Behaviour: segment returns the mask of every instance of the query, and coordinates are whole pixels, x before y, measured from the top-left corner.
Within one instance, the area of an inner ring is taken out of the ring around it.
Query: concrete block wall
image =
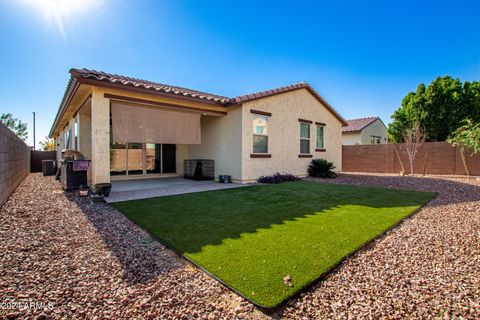
[[[342,163],[344,172],[361,172],[384,173],[399,173],[402,169],[402,165],[398,158],[400,158],[404,166],[406,173],[410,173],[409,161],[404,151],[405,149],[403,144],[388,144],[380,145],[376,144],[374,145],[344,145],[342,149]],[[459,148],[444,142],[426,142],[420,147],[415,159],[413,167],[414,173],[419,174],[450,175],[466,175]],[[480,175],[480,154],[470,155],[466,155],[467,165],[471,175]]]
[[[29,147],[8,128],[0,122],[0,207],[5,203],[8,198],[25,178],[28,174],[30,165],[29,156]]]

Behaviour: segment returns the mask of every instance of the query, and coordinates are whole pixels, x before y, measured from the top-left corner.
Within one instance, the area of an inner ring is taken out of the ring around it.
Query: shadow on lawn
[[[157,236],[166,243],[177,249],[182,253],[193,253],[200,252],[205,245],[219,245],[226,239],[233,239],[238,238],[245,233],[255,233],[260,229],[264,229],[290,221],[306,217],[313,214],[348,205],[355,205],[376,208],[388,208],[414,206],[420,206],[430,199],[430,196],[417,197],[410,191],[381,190],[377,188],[360,188],[343,185],[330,186],[322,184],[299,182],[276,185],[267,185],[192,194],[122,202],[113,204],[131,219]]]
[[[183,252],[199,252],[203,246],[220,244],[226,238],[237,238],[243,233],[253,233],[262,228],[269,228],[273,225],[279,224],[307,216],[315,212],[324,211],[340,205],[362,205],[372,207],[391,207],[411,205],[420,205],[405,193],[399,199],[383,199],[382,205],[376,205],[372,199],[378,199],[378,189],[367,188],[353,195],[341,184],[353,184],[363,186],[374,186],[389,188],[413,189],[440,193],[428,206],[480,200],[480,184],[474,185],[457,181],[432,178],[422,178],[419,184],[418,178],[402,177],[400,184],[397,177],[388,177],[353,175],[342,175],[336,180],[320,180],[320,182],[339,184],[338,188],[323,188],[320,201],[318,192],[307,191],[293,197],[297,183],[285,184],[286,188],[273,193],[267,190],[272,186],[261,186],[232,189],[126,202],[117,204],[123,210],[137,209],[140,217],[148,218],[145,212],[169,211],[162,221],[162,230],[148,230],[157,235],[163,231],[184,237]],[[172,256],[164,257],[165,251],[161,251],[161,246],[151,249],[157,244],[138,230],[134,224],[110,205],[90,205],[90,200],[86,198],[79,198],[76,193],[67,193],[67,198],[79,206],[98,231],[105,243],[123,266],[125,279],[129,284],[143,283],[161,274],[178,268],[180,264]],[[270,214],[263,209],[266,205],[276,207],[275,215]],[[185,212],[189,216],[179,224],[178,212]],[[167,244],[172,240],[159,235]],[[331,205],[329,199],[335,199],[335,206]],[[213,216],[210,208],[216,208]],[[242,201],[232,201],[238,197]],[[249,220],[245,219],[244,215],[249,215]],[[319,200],[312,203],[313,198]],[[222,215],[222,219],[218,219],[218,215]]]
[[[465,177],[462,182],[460,179],[434,177],[410,176],[403,176],[388,175],[384,176],[371,174],[351,173],[340,173],[337,179],[329,179],[307,178],[307,180],[321,183],[334,184],[350,185],[385,188],[396,190],[412,190],[438,193],[439,196],[429,203],[430,206],[444,205],[475,201],[480,201],[480,177],[473,177],[468,181]]]
[[[161,245],[157,241],[138,229],[135,224],[114,208],[106,204],[98,204],[92,205],[89,198],[83,198],[79,197],[77,192],[65,192],[66,198],[78,206],[96,229],[106,245],[112,253],[119,261],[123,267],[125,281],[130,284],[144,283],[165,272],[170,272],[181,266],[177,257],[168,250],[161,250],[166,248]]]

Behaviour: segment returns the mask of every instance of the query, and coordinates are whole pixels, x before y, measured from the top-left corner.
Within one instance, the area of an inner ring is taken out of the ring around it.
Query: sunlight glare
[[[29,6],[40,12],[47,23],[55,25],[64,39],[66,36],[65,24],[74,17],[80,15],[97,8],[100,8],[103,3],[103,0],[22,0]]]

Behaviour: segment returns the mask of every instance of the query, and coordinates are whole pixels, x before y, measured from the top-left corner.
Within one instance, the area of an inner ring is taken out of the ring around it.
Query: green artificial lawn
[[[382,233],[434,197],[432,193],[381,189],[301,181],[274,185],[261,185],[114,203],[114,206],[124,212],[128,217],[154,234],[162,241],[174,248],[258,305],[268,308],[274,307],[336,266],[342,259]],[[291,278],[292,287],[285,285],[283,278],[289,274]]]

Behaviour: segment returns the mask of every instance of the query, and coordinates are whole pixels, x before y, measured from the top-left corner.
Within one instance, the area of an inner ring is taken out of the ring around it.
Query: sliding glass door
[[[128,175],[139,175],[143,174],[143,166],[144,162],[143,151],[143,144],[141,143],[128,143],[127,146],[127,163]]]
[[[110,156],[110,172],[111,176],[135,176],[170,173],[176,173],[176,145],[172,144],[133,143],[111,143]]]
[[[176,145],[172,144],[163,144],[162,147],[162,173],[175,173],[176,171]]]
[[[110,150],[110,176],[119,176],[126,175],[126,143],[111,143]]]
[[[157,174],[162,173],[161,168],[161,144],[153,144],[147,143],[146,146],[146,173],[149,174]]]

